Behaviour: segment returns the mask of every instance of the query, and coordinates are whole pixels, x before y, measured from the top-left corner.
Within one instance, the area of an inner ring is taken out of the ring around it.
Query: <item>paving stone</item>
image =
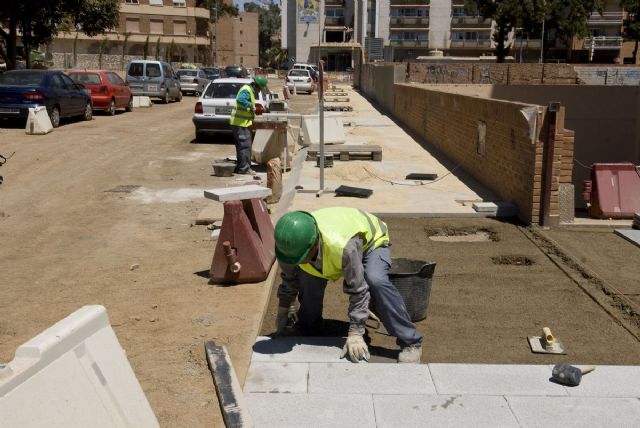
[[[241,200],[257,198],[264,198],[271,195],[271,189],[253,184],[251,185],[238,186],[232,187],[211,189],[203,191],[206,198],[221,202],[233,200]]]
[[[476,202],[472,204],[473,209],[474,209],[478,212],[496,212],[498,207],[495,203],[491,202]]]
[[[549,381],[552,373],[548,365],[510,365],[488,364],[440,364],[432,363],[429,367],[435,386],[439,394],[448,394],[515,395],[568,395],[566,389],[562,386]]]
[[[615,233],[620,236],[622,237],[631,243],[639,247],[640,247],[640,230],[615,229]]]
[[[329,427],[370,428],[376,426],[372,399],[370,395],[320,394],[261,394],[255,393],[246,395],[247,402],[256,428],[263,427],[274,428]]]
[[[640,397],[640,366],[596,366],[596,370],[583,376],[580,385],[573,387],[566,387],[567,392],[571,396],[614,397]]]
[[[373,395],[377,426],[381,428],[386,427],[394,428],[427,427],[502,427],[506,428],[519,426],[504,397],[500,396],[464,396],[432,395]]]
[[[506,396],[508,404],[522,427],[574,427],[578,428],[589,427],[638,427],[640,419],[640,400],[633,398],[602,398],[580,397],[542,397]]]
[[[381,392],[389,394],[432,394],[436,393],[427,365],[417,364],[382,364],[360,363],[356,364],[312,363],[309,370],[309,393],[346,393],[363,394]]]
[[[251,393],[263,392],[268,393],[306,393],[308,381],[309,367],[309,363],[285,363],[271,362],[267,363],[259,362],[254,362],[251,365],[247,378],[244,385],[244,393]]]
[[[256,340],[253,349],[252,362],[330,362],[346,364],[352,364],[346,359],[339,359],[345,339],[337,337],[280,337],[274,338],[259,336]]]

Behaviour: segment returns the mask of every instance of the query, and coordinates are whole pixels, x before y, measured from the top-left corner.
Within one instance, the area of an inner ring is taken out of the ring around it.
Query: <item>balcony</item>
[[[464,40],[451,40],[450,48],[454,48],[477,49],[486,49],[491,48],[491,41],[488,39],[481,39],[483,40],[475,39],[468,39]]]
[[[390,18],[390,27],[393,28],[414,27],[418,26],[427,28],[429,24],[429,17],[409,17],[395,16]]]
[[[413,48],[418,47],[422,47],[426,48],[430,45],[428,40],[417,40],[413,39],[399,40],[392,40],[394,39],[390,40],[390,45],[396,47],[409,47]]]
[[[429,6],[430,4],[430,0],[391,0],[391,7],[402,7],[413,6],[420,7]]]
[[[621,37],[595,36],[597,37],[593,37],[584,39],[583,44],[583,49],[608,50],[616,50],[621,48],[623,43],[623,38]]]
[[[619,26],[623,26],[623,14],[622,10],[617,12],[605,12],[601,15],[596,12],[592,13],[590,17],[587,22],[588,25],[594,25],[601,26],[606,25]]]
[[[461,17],[452,17],[451,24],[451,28],[461,28],[478,27],[478,26],[490,28],[491,26],[491,19],[484,19],[483,17],[475,16],[463,16]]]
[[[345,21],[344,17],[331,17],[325,16],[324,26],[328,26],[335,27],[339,26],[340,27],[344,27],[345,25]]]

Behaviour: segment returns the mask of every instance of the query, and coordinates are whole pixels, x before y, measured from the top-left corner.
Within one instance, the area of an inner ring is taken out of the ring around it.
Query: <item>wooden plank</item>
[[[382,161],[382,148],[377,145],[341,145],[339,146],[325,146],[325,156],[331,156],[335,160],[343,161],[356,160],[365,160]],[[307,160],[311,160],[315,161],[319,155],[319,145],[311,145],[308,150],[307,156]]]
[[[355,152],[381,152],[382,150],[381,146],[377,145],[348,145],[325,145],[324,149],[325,153],[328,152],[340,152],[344,151]],[[309,152],[315,152],[319,151],[319,145],[313,144],[308,146]]]
[[[205,344],[206,355],[210,371],[211,371],[214,384],[224,422],[227,428],[244,428],[252,427],[253,423],[248,409],[244,402],[242,390],[238,381],[229,356],[225,346],[218,346],[212,341],[207,341]]]

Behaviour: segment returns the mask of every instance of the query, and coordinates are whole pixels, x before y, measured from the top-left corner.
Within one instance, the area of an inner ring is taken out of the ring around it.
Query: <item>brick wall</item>
[[[436,148],[503,200],[512,202],[517,205],[520,219],[527,223],[537,223],[540,219],[543,183],[545,141],[548,130],[546,107],[463,95],[410,84],[396,84],[394,88],[395,100],[394,115],[414,132]],[[565,131],[563,124],[564,117],[561,113],[557,118],[557,131],[554,138],[561,148],[555,152],[551,199],[551,214],[557,216],[559,207],[558,188],[562,171],[566,171],[571,160],[563,158],[568,154],[573,144],[571,131]],[[531,135],[530,123],[522,110],[532,112],[536,122]],[[479,143],[479,129],[485,127],[484,149]]]
[[[511,63],[507,64],[485,63],[476,64],[462,63],[439,63],[435,64],[417,63],[409,63],[409,80],[416,83],[463,84],[475,83],[482,84],[579,84],[578,74],[572,65],[562,64],[517,64]]]

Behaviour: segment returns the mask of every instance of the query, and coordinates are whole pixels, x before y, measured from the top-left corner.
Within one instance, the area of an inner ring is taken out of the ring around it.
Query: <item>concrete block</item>
[[[436,393],[427,365],[419,364],[390,364],[360,363],[356,364],[314,363],[309,366],[309,393],[333,393],[370,394],[381,392],[392,394],[432,394]]]
[[[343,144],[346,142],[346,138],[341,117],[330,115],[324,117],[324,144]],[[319,115],[305,115],[302,120],[302,130],[304,138],[304,145],[319,144],[319,134],[320,130],[319,123]]]
[[[287,141],[287,130],[285,129],[278,130],[268,129],[258,129],[254,137],[252,147],[252,159],[259,164],[266,164],[270,159],[277,158],[281,158]]]
[[[348,364],[352,364],[346,359],[339,359],[345,340],[344,338],[334,337],[276,337],[274,338],[259,336],[254,345],[252,359],[252,364],[255,362],[308,362],[317,363],[328,362]]]
[[[43,106],[33,108],[29,108],[29,112],[25,129],[26,134],[35,135],[41,135],[46,134],[52,131],[53,127],[46,109],[47,108]]]
[[[489,428],[498,427],[520,427],[504,398],[500,396],[459,396],[437,395],[374,395],[373,397],[376,420],[379,427],[485,427]]]
[[[302,427],[327,428],[343,427],[356,428],[370,428],[376,426],[372,399],[370,395],[338,394],[247,394],[246,398],[256,427],[298,428]]]
[[[109,323],[105,308],[101,306],[85,306],[19,347],[16,351],[14,360],[0,370],[0,426],[9,428],[26,427],[34,428],[43,427],[96,427],[159,427],[158,422]]]
[[[153,105],[149,97],[147,96],[133,96],[133,107],[136,108],[141,108],[152,107]]]
[[[569,222],[573,222],[575,215],[575,185],[568,183],[561,183],[559,186],[559,220],[564,223]]]
[[[472,206],[476,212],[491,212],[493,213],[497,212],[497,208],[498,208],[496,204],[492,202],[476,202],[472,204]]]
[[[640,420],[640,400],[633,398],[598,398],[576,397],[541,397],[507,396],[506,400],[520,423],[522,427],[637,427]]]
[[[251,184],[253,185],[237,186],[233,187],[212,189],[203,191],[206,198],[221,202],[233,200],[242,200],[258,198],[264,198],[271,195],[271,189],[259,185]]]
[[[635,397],[640,398],[640,366],[597,366],[595,371],[583,376],[580,385],[573,387],[566,387],[569,396],[617,397]],[[548,367],[552,369],[553,365]]]
[[[619,236],[620,236],[636,246],[640,247],[640,230],[615,229],[615,233]]]
[[[550,382],[551,372],[547,365],[512,365],[490,364],[464,364],[432,363],[429,367],[435,386],[439,394],[447,394],[510,395],[555,395],[564,396],[569,395],[563,386]]]
[[[286,363],[272,362],[268,363],[254,362],[251,366],[246,380],[244,386],[244,393],[306,393],[309,373],[309,363]]]

